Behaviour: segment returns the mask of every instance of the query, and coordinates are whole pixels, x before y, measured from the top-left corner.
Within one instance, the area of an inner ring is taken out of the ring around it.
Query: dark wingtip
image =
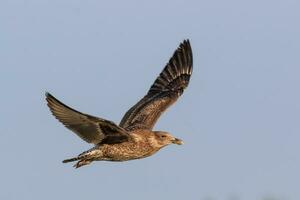
[[[180,46],[182,46],[182,48],[184,48],[190,52],[190,54],[192,54],[192,50],[191,45],[189,39],[185,39]]]
[[[190,42],[190,40],[188,39],[184,39],[186,40],[182,40],[184,41],[181,43],[179,48],[184,50],[185,52],[185,56],[187,56],[188,60],[188,64],[190,69],[189,72],[191,75],[193,68],[193,53],[192,48]]]
[[[46,100],[48,103],[49,108],[50,106],[50,102],[54,100],[56,100],[56,98],[48,92],[47,91],[45,92]]]
[[[148,93],[167,90],[177,91],[181,91],[178,93],[182,94],[183,90],[184,89],[188,86],[189,80],[193,70],[193,62],[192,49],[190,44],[189,39],[184,39],[186,40],[183,40],[175,51],[167,64],[153,84],[150,89]]]
[[[52,96],[49,92],[46,91],[45,93],[46,99],[47,101],[52,98],[53,98],[53,94]]]
[[[65,105],[57,99],[51,94],[49,92],[45,92],[46,99],[48,102],[48,103],[52,102],[56,102],[55,101],[59,103],[60,104]]]
[[[184,39],[182,43],[181,42],[180,46],[189,46],[189,49],[191,45],[190,44],[190,40],[188,39]]]
[[[185,39],[184,38],[183,43],[189,43],[189,39]]]

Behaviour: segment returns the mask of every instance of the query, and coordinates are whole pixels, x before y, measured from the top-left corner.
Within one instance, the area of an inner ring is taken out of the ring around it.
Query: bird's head
[[[168,132],[158,131],[154,131],[156,140],[157,141],[159,145],[164,146],[171,144],[173,144],[182,145],[183,143],[184,142],[180,139],[176,138],[169,133]]]

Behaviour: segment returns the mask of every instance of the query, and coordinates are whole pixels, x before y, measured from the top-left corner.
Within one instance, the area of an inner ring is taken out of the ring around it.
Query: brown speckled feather
[[[127,112],[121,121],[120,126],[127,130],[142,129],[147,129],[151,130],[160,116],[168,107],[174,103],[183,92],[188,85],[190,77],[192,73],[193,65],[192,50],[190,45],[189,40],[184,40],[180,45],[171,58],[168,63],[160,74],[154,82],[147,94],[136,104],[129,110]]]
[[[49,107],[53,115],[68,128],[77,134],[81,138],[87,142],[97,144],[101,143],[105,143],[110,144],[123,142],[128,140],[130,136],[125,130],[117,125],[110,121],[82,113],[71,108],[61,102],[49,93],[46,93],[46,99],[48,103],[48,107]]]

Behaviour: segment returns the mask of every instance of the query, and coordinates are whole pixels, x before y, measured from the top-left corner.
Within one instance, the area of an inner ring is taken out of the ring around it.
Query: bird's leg
[[[73,167],[78,168],[82,166],[90,164],[93,160],[89,159],[85,160],[81,160],[76,163]]]

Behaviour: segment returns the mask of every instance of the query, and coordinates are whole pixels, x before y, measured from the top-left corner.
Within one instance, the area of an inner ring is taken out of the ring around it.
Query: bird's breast
[[[159,150],[151,146],[149,143],[141,141],[137,142],[131,142],[125,142],[117,144],[103,145],[101,148],[104,157],[112,161],[123,161],[142,158],[149,156],[153,154]]]

